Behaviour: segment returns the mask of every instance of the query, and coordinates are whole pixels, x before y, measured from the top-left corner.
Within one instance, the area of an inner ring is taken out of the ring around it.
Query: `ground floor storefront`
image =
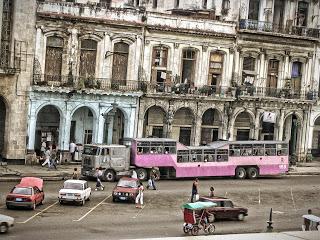
[[[28,127],[28,137],[29,139],[27,148],[29,152],[33,152],[40,153],[42,143],[44,142],[48,145],[55,145],[61,151],[68,152],[70,142],[75,142],[80,149],[85,144],[95,143],[118,144],[122,144],[125,138],[131,138],[135,136],[137,107],[138,105],[138,95],[133,94],[124,96],[119,94],[85,94],[76,92],[72,93],[64,93],[33,91],[30,95]]]
[[[307,145],[310,128],[309,121],[311,112],[309,104],[268,101],[252,101],[244,100],[235,102],[231,100],[229,101],[222,101],[218,99],[178,99],[167,98],[159,96],[158,98],[152,97],[145,97],[141,98],[140,103],[138,127],[138,137],[160,137],[173,138],[186,145],[204,145],[210,142],[218,140],[273,140],[288,141],[290,148],[290,155],[298,155],[299,159],[303,159],[308,151]],[[271,120],[266,120],[266,114],[271,116]]]

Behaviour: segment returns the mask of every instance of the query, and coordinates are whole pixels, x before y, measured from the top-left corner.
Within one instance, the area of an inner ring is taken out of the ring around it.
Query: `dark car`
[[[139,181],[139,180],[135,178],[123,177],[118,181],[118,182],[114,189],[113,190],[113,202],[115,202],[119,200],[122,201],[126,201],[135,202],[135,199],[138,193]]]
[[[44,199],[43,184],[43,180],[39,178],[31,177],[26,177],[22,178],[19,184],[15,186],[7,196],[6,199],[6,205],[8,209],[15,207],[26,207],[30,208],[34,210],[35,209],[37,205],[42,204]]]
[[[248,213],[248,209],[247,208],[239,207],[235,206],[231,200],[227,198],[219,197],[200,197],[199,201],[206,202],[213,202],[217,204],[217,206],[212,208],[213,209],[208,211],[213,215],[209,216],[209,222],[213,222],[217,219],[236,219],[240,221],[243,221],[246,215],[247,217]]]

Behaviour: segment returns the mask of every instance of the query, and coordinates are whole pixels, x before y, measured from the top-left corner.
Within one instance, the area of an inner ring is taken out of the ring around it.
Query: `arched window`
[[[128,62],[129,52],[129,45],[123,42],[119,42],[114,44],[114,48],[112,72],[112,81],[114,82],[118,82],[122,85],[126,85],[127,75]]]
[[[61,79],[62,59],[63,49],[64,43],[63,38],[54,36],[47,38],[46,48],[45,69],[45,77],[46,81],[58,81]]]
[[[97,42],[93,40],[87,39],[85,39],[81,41],[80,58],[80,77],[84,77],[86,78],[91,77],[95,77],[96,58],[97,50]]]

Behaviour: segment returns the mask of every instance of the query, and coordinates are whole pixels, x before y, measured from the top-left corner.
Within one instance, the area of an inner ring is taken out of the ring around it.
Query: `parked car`
[[[8,232],[9,228],[14,226],[14,218],[12,218],[12,217],[0,214],[0,233],[4,233]]]
[[[240,221],[243,221],[246,215],[247,217],[248,213],[248,209],[247,208],[235,206],[231,200],[227,198],[219,197],[211,197],[213,198],[207,197],[201,197],[200,196],[199,201],[206,202],[213,202],[217,204],[217,206],[208,211],[213,215],[209,216],[209,222],[213,222],[217,219],[236,219]]]
[[[84,205],[86,200],[90,200],[91,192],[91,187],[89,187],[88,182],[84,180],[66,180],[64,183],[63,188],[59,191],[59,195],[58,200],[59,198],[59,203],[62,204],[65,202],[76,202],[82,204],[80,205]]]
[[[30,208],[34,210],[36,206],[43,203],[44,199],[43,184],[43,180],[39,178],[33,177],[26,177],[22,178],[19,184],[15,186],[7,196],[6,199],[6,205],[8,209],[10,209],[14,207],[26,207]]]
[[[117,200],[126,201],[135,202],[136,197],[138,193],[139,181],[139,180],[135,178],[123,177],[118,181],[118,182],[116,186],[114,187],[113,192],[113,202],[116,202]]]

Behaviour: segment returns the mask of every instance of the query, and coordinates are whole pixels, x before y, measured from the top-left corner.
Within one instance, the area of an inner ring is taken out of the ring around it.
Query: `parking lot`
[[[192,180],[162,180],[157,183],[159,190],[146,190],[144,195],[145,203],[143,209],[137,209],[133,203],[113,203],[111,194],[115,183],[105,183],[105,191],[93,191],[91,201],[86,202],[85,206],[79,206],[70,204],[60,205],[57,200],[58,192],[64,182],[45,182],[45,200],[44,205],[37,207],[36,211],[18,209],[8,211],[5,207],[5,196],[16,183],[11,183],[0,182],[0,212],[15,218],[16,224],[6,237],[10,239],[19,239],[22,235],[24,239],[67,239],[71,237],[97,239],[124,239],[172,236],[183,236],[182,228],[183,220],[181,205],[190,199]],[[214,186],[216,195],[229,197],[237,205],[247,207],[250,215],[242,222],[236,221],[221,221],[215,222],[217,234],[253,232],[262,232],[266,230],[270,209],[273,208],[274,231],[300,230],[302,222],[301,216],[306,213],[308,208],[312,208],[315,215],[320,215],[320,176],[302,176],[296,177],[270,178],[240,181],[232,179],[200,179],[200,195],[208,195],[210,186]],[[90,186],[94,189],[95,182],[89,182]]]

